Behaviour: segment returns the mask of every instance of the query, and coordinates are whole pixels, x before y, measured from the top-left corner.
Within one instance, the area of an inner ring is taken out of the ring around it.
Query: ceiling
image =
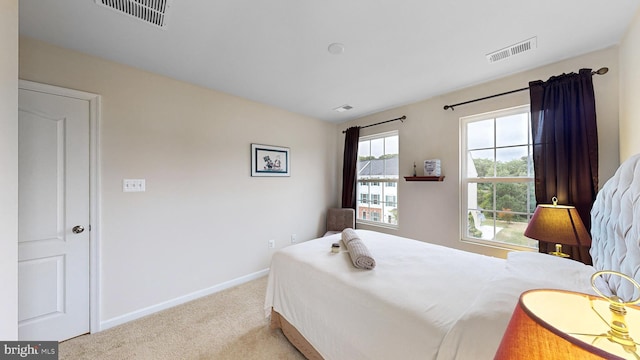
[[[432,0],[327,0],[319,1],[291,0],[170,0],[164,29],[96,4],[95,0],[20,0],[20,34],[71,49],[323,120],[338,123],[427,98],[617,44],[624,34],[640,4],[639,0],[539,0],[535,1],[485,0],[436,1]],[[533,37],[537,38],[537,48],[490,64],[485,55]],[[344,43],[344,53],[337,55],[331,54],[327,47],[333,43]],[[347,103],[352,109],[342,113],[332,110]]]

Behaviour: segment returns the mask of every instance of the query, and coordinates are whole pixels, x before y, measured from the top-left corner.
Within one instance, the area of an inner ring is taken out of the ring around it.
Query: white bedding
[[[376,261],[377,267],[372,270],[361,270],[354,268],[347,253],[331,254],[330,245],[340,240],[339,234],[309,241],[277,251],[272,259],[264,310],[268,317],[272,307],[301,333],[325,359],[440,359],[492,359],[520,293],[531,288],[557,288],[590,293],[589,277],[594,272],[593,268],[574,261],[536,253],[514,253],[505,260],[466,252],[413,240],[365,230],[356,230]]]
[[[545,254],[529,252],[513,252],[508,254],[504,271],[497,273],[455,323],[444,338],[437,357],[438,360],[461,359],[493,359],[520,295],[525,291],[531,289],[562,289],[595,295],[590,283],[590,279],[595,269],[582,263]]]

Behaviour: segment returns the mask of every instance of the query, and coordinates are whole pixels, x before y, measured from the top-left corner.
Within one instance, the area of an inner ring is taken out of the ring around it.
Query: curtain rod
[[[455,106],[463,105],[492,98],[510,94],[513,93],[528,90],[529,86],[522,88],[501,93],[488,96],[467,101],[451,105],[445,105],[444,110],[450,109],[453,111]],[[609,69],[606,67],[602,67],[596,71],[592,71],[591,74],[603,75],[607,73]]]
[[[396,121],[400,120],[398,121],[404,122],[402,121],[406,119],[406,116],[402,115],[404,116],[397,118],[389,120],[376,123],[360,127],[363,128],[365,128],[374,126],[390,122]],[[342,133],[346,133],[346,130],[343,130]]]

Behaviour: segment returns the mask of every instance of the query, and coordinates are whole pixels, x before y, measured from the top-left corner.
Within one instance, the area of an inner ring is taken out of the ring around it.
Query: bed
[[[603,187],[592,209],[592,250],[593,266],[544,254],[529,252],[511,252],[504,260],[372,231],[354,230],[375,258],[376,266],[372,271],[354,268],[348,252],[331,253],[331,244],[340,241],[340,233],[285,248],[273,253],[264,308],[273,328],[280,328],[290,341],[309,359],[492,359],[520,295],[527,289],[542,288],[561,289],[593,294],[589,279],[596,270],[608,269],[620,271],[640,281],[640,229],[632,220],[640,217],[640,153],[626,161]],[[633,295],[635,289],[613,281],[607,286],[623,296]]]

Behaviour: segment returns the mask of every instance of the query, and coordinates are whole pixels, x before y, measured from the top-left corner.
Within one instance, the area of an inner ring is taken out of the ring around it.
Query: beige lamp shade
[[[613,359],[637,359],[638,348],[626,349],[620,344],[607,338],[611,328],[605,321],[610,321],[609,301],[600,297],[579,293],[557,290],[531,290],[522,294],[512,316],[494,359],[507,359],[511,360],[526,359],[564,360]],[[640,307],[627,305],[626,322],[629,326],[630,343],[640,338]],[[596,312],[601,314],[602,318]]]
[[[524,235],[530,238],[545,242],[567,245],[591,246],[591,238],[582,221],[577,211],[574,206],[550,205],[538,205],[524,233]]]

